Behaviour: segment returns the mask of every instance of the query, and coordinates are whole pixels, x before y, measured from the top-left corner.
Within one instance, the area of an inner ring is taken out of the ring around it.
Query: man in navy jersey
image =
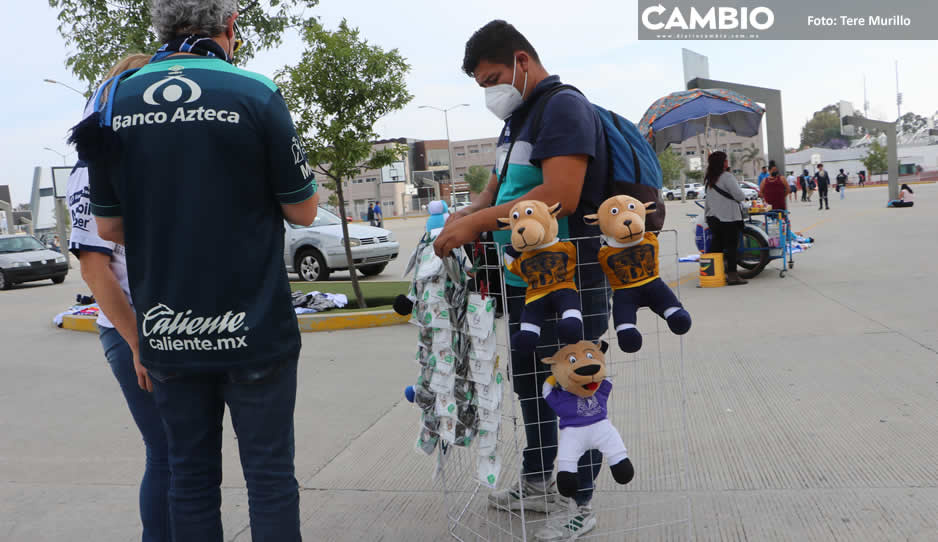
[[[102,238],[125,244],[130,287],[135,306],[140,344],[141,386],[151,387],[167,431],[172,479],[169,495],[174,541],[222,541],[220,506],[222,419],[227,404],[236,434],[249,498],[252,538],[256,541],[300,541],[298,485],[294,475],[294,411],[300,338],[283,261],[284,221],[309,226],[315,219],[318,206],[317,186],[284,101],[276,85],[267,78],[235,68],[228,62],[239,43],[235,34],[236,6],[234,0],[154,0],[150,11],[156,32],[164,44],[150,64],[119,82],[106,111],[118,143],[111,152],[90,165],[92,209]]]

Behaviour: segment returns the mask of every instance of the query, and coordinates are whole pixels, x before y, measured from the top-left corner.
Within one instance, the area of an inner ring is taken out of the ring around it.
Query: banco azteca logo
[[[143,98],[146,104],[153,105],[161,105],[171,103],[175,103],[185,98],[184,103],[192,103],[198,100],[202,94],[202,89],[198,84],[182,75],[182,66],[172,66],[169,71],[169,75],[163,79],[151,85],[144,91]],[[185,96],[188,90],[188,97]]]

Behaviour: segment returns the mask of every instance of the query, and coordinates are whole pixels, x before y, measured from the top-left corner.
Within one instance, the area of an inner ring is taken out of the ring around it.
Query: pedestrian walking
[[[237,438],[243,472],[247,484],[251,538],[256,541],[300,541],[299,495],[294,466],[294,416],[300,336],[282,256],[284,249],[284,220],[303,227],[313,223],[318,207],[317,187],[289,112],[275,82],[229,64],[240,44],[235,24],[238,14],[233,0],[152,0],[149,14],[162,45],[148,65],[116,82],[102,120],[116,142],[105,146],[84,146],[89,165],[92,210],[102,239],[126,245],[129,283],[140,334],[141,379],[149,378],[167,437],[171,472],[170,515],[174,542],[221,542],[222,421],[227,406]],[[249,247],[239,253],[237,272],[212,274],[210,280],[197,280],[231,257],[231,246]],[[226,224],[209,244],[192,235],[207,223]],[[75,134],[93,139],[97,132],[85,126]],[[188,122],[160,122],[184,116]]]
[[[836,178],[836,189],[839,193],[840,197],[840,201],[845,199],[845,190],[848,177],[846,173],[845,175],[844,169],[840,169],[838,174]]]
[[[792,201],[796,201],[797,193],[797,179],[793,171],[789,171],[786,179],[789,186],[789,199]]]
[[[825,209],[829,210],[828,190],[831,183],[829,175],[825,170],[823,164],[818,164],[817,171],[814,176],[814,180],[816,185],[819,197],[819,210]]]
[[[375,225],[379,227],[383,227],[383,214],[382,209],[379,202],[374,203],[374,213]]]
[[[376,220],[376,216],[374,206],[375,205],[369,202],[367,213],[367,219],[370,226],[377,226]]]

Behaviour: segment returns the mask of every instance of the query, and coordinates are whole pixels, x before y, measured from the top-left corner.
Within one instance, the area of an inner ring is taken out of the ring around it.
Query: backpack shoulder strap
[[[566,84],[562,84],[554,87],[545,92],[545,94],[539,98],[536,106],[532,111],[530,131],[532,142],[536,141],[541,125],[543,114],[550,99],[555,95],[565,90],[571,90],[583,95],[581,91],[572,85]]]

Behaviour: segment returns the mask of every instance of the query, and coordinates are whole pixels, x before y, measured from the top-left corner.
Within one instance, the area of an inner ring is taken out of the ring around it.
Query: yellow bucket
[[[699,262],[700,269],[699,274],[699,287],[705,288],[716,287],[721,287],[726,285],[726,278],[724,268],[723,253],[705,253],[701,255]]]

